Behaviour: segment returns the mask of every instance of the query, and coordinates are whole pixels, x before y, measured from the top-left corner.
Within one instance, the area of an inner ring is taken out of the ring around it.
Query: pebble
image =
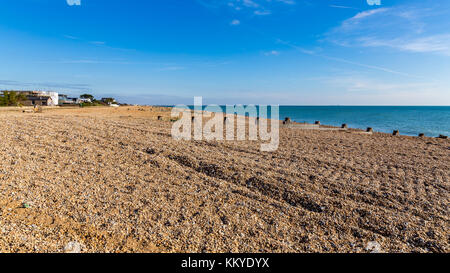
[[[64,248],[64,253],[81,253],[81,244],[75,241],[70,241]]]
[[[381,253],[381,247],[379,243],[375,241],[372,241],[368,242],[366,247],[366,251],[368,251],[372,253]]]

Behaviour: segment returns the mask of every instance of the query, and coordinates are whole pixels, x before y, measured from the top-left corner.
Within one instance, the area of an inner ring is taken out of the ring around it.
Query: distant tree
[[[79,98],[84,99],[91,99],[89,100],[94,101],[94,96],[90,94],[83,94],[79,96],[81,97]]]
[[[13,91],[1,91],[2,93],[0,96],[0,106],[19,106],[22,101],[26,100],[26,96],[22,93]]]

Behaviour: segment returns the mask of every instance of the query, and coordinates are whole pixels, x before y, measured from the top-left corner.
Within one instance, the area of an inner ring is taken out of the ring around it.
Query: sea
[[[341,126],[344,122],[351,128],[365,129],[370,126],[376,131],[380,132],[391,133],[395,130],[399,130],[401,134],[406,135],[416,136],[420,133],[424,133],[427,136],[433,137],[441,135],[450,136],[450,106],[280,106],[280,118],[289,117],[294,121],[312,123],[319,120],[324,125]]]
[[[365,129],[371,126],[375,132],[391,133],[395,130],[399,130],[401,135],[417,136],[420,132],[430,137],[435,137],[441,135],[450,136],[450,106],[280,106],[279,111],[279,117],[282,121],[285,117],[290,117],[292,121],[312,123],[319,120],[323,125],[340,126],[345,123],[351,128]],[[225,110],[225,105],[220,107]]]

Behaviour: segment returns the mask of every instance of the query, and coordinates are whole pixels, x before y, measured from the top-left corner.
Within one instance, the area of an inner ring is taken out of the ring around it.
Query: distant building
[[[59,94],[59,101],[60,105],[78,104],[85,103],[91,103],[92,101],[91,99],[79,98],[70,98],[66,95],[62,94]]]
[[[59,104],[59,94],[56,92],[52,92],[42,91],[41,94],[45,95],[50,96],[50,97],[52,100],[51,104],[53,104],[50,106],[55,106]]]
[[[61,94],[59,96],[59,101],[60,105],[68,105],[79,104],[83,102],[86,102],[82,99],[76,98],[69,98],[67,95]]]
[[[56,92],[42,91],[15,91],[25,96],[26,100],[22,101],[21,100],[21,104],[25,106],[47,106],[68,105],[72,105],[86,103],[92,103],[92,100],[89,98],[71,98],[64,94],[60,94]],[[115,100],[111,98],[105,98],[101,100],[106,103],[111,104],[115,103]]]
[[[73,101],[71,100],[69,100],[68,96],[64,94],[59,94],[59,102],[60,106],[62,104],[73,104]]]
[[[59,101],[59,98],[58,93],[54,92],[38,91],[21,91],[19,92],[26,96],[26,100],[21,102],[22,105],[27,106],[33,106],[37,105],[42,106],[54,106],[58,105]]]
[[[22,105],[27,106],[52,106],[52,99],[48,96],[27,96],[27,100],[21,102]]]
[[[78,98],[77,101],[77,103],[92,103],[92,100],[87,98]]]

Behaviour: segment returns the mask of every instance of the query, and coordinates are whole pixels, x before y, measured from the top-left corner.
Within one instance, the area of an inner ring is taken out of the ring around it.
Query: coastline
[[[300,123],[313,123],[319,121],[330,126],[338,127],[342,124],[346,124],[351,128],[363,130],[371,126],[375,132],[391,133],[395,130],[399,130],[401,135],[416,136],[422,133],[429,137],[437,137],[440,135],[450,136],[450,106],[292,106],[280,105],[280,120],[284,120],[285,117],[289,117],[292,121]],[[220,108],[224,109],[223,104]],[[191,104],[190,108],[194,107]]]

